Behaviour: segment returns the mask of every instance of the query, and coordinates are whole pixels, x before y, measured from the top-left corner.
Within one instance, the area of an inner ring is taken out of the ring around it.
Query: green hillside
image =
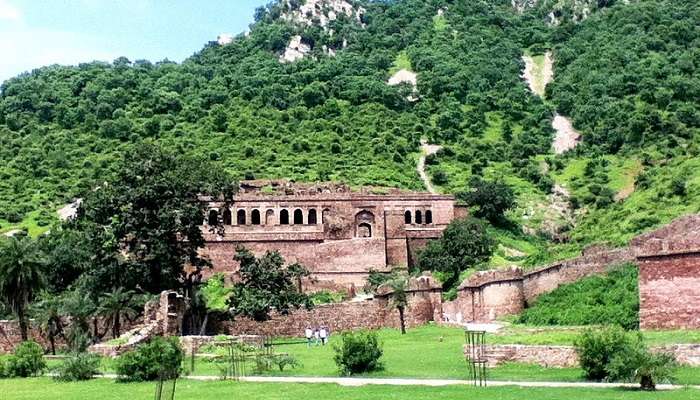
[[[356,185],[368,184],[422,190],[416,167],[421,137],[445,147],[428,160],[428,170],[440,191],[455,193],[466,190],[471,175],[503,180],[515,190],[519,206],[508,214],[515,227],[495,230],[504,249],[491,263],[495,265],[540,262],[573,254],[585,245],[606,240],[619,244],[680,214],[700,211],[699,135],[700,119],[700,6],[696,1],[644,0],[628,4],[609,2],[582,21],[557,4],[558,25],[549,22],[550,2],[541,2],[533,9],[514,10],[510,0],[457,1],[439,0],[401,0],[352,2],[366,10],[360,19],[343,16],[323,27],[290,22],[287,2],[275,3],[258,11],[249,34],[236,37],[232,44],[210,43],[183,63],[116,60],[111,63],[88,63],[75,67],[48,66],[4,82],[0,96],[0,233],[23,226],[36,235],[56,220],[55,210],[113,174],[113,164],[126,148],[153,140],[168,148],[217,161],[238,178],[285,178],[302,181],[337,180]],[[554,80],[547,88],[546,102],[532,94],[522,76],[524,53],[540,55],[549,48],[554,52]],[[553,112],[571,117],[584,140],[576,149],[558,157],[551,152]],[[313,49],[303,59],[284,64],[279,57],[296,34]],[[390,76],[403,67],[418,74],[416,93],[409,84],[387,85]],[[572,198],[554,204],[550,194],[554,184],[565,186]],[[551,211],[572,204],[571,221]],[[323,48],[335,49],[334,57]]]

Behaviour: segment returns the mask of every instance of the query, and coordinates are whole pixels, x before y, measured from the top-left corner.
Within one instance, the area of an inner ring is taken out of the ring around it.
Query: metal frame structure
[[[466,352],[466,361],[469,369],[470,377],[473,382],[474,386],[486,386],[487,382],[486,366],[487,362],[485,355],[485,331],[477,331],[465,330]]]

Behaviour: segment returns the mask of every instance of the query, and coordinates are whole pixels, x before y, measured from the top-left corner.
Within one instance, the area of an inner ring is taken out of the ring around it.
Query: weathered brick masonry
[[[416,251],[429,240],[439,238],[446,226],[455,218],[466,215],[466,209],[456,206],[454,196],[391,190],[380,195],[366,188],[355,191],[346,186],[333,184],[303,185],[277,181],[250,181],[241,183],[241,189],[231,204],[209,200],[209,215],[203,228],[207,242],[204,253],[214,264],[213,272],[222,272],[235,280],[238,266],[233,259],[237,245],[242,245],[257,254],[270,250],[278,250],[287,262],[300,262],[312,271],[312,278],[304,284],[306,290],[317,290],[321,288],[347,289],[352,286],[359,287],[363,285],[370,270],[387,271],[396,266],[405,267],[413,263]],[[224,232],[212,232],[210,226],[216,222],[224,225]]]
[[[700,215],[691,215],[677,220],[663,228],[634,239],[631,244],[639,261],[640,323],[642,329],[700,329]]]
[[[478,272],[467,279],[460,285],[457,299],[443,304],[444,317],[451,322],[477,321],[482,322],[492,321],[501,316],[519,313],[538,296],[556,289],[559,285],[574,282],[584,277],[602,273],[612,266],[625,262],[634,261],[634,256],[629,249],[609,249],[598,247],[585,249],[580,257],[560,262],[525,273],[519,268],[515,268]]]
[[[332,332],[337,332],[360,329],[376,329],[384,327],[399,327],[398,311],[390,303],[391,290],[382,290],[374,299],[356,302],[348,302],[316,306],[312,311],[303,310],[295,311],[286,316],[274,314],[271,320],[263,322],[257,322],[244,318],[238,318],[234,321],[225,324],[226,333],[234,335],[247,334],[270,336],[284,336],[295,337],[302,336],[306,327],[318,327],[322,325],[329,327]],[[424,276],[416,279],[411,279],[407,291],[409,303],[405,313],[405,321],[407,326],[411,327],[421,325],[431,321],[439,321],[441,310],[441,287],[432,277]]]

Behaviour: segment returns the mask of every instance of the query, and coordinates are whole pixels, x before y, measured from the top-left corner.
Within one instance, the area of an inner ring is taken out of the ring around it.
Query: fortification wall
[[[465,280],[459,287],[457,299],[443,304],[444,319],[450,322],[485,322],[492,321],[502,316],[520,313],[526,306],[538,296],[556,289],[560,285],[570,283],[591,275],[603,273],[611,266],[625,262],[634,260],[634,254],[628,249],[608,249],[597,247],[585,250],[581,256],[531,271],[525,272],[518,268],[478,272]]]
[[[639,263],[640,325],[641,329],[700,329],[700,214],[681,218],[658,230],[635,238],[631,244]]]
[[[238,318],[232,322],[223,323],[225,333],[233,335],[249,334],[267,336],[282,336],[297,337],[302,336],[306,327],[326,326],[333,332],[338,332],[362,329],[377,329],[387,327],[398,328],[400,325],[399,314],[396,308],[391,305],[389,298],[392,293],[389,289],[381,292],[373,299],[357,302],[347,302],[332,304],[320,305],[311,310],[300,310],[294,311],[287,315],[274,314],[270,320],[262,322],[258,322],[245,318]],[[408,306],[405,311],[405,322],[408,327],[415,327],[431,321],[439,321],[441,313],[441,295],[439,287],[431,277],[422,277],[418,279],[412,279],[407,290]]]

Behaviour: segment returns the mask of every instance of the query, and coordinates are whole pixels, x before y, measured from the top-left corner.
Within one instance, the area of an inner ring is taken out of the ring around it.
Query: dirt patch
[[[581,140],[581,136],[579,132],[575,130],[570,120],[569,119],[558,114],[556,114],[552,122],[552,127],[557,132],[553,143],[553,147],[556,154],[561,154],[576,147]]]
[[[434,145],[428,144],[427,140],[423,139],[421,141],[421,155],[418,162],[417,167],[417,171],[427,190],[431,193],[437,193],[432,184],[428,175],[425,170],[425,161],[427,156],[437,153],[443,146],[438,145]]]

